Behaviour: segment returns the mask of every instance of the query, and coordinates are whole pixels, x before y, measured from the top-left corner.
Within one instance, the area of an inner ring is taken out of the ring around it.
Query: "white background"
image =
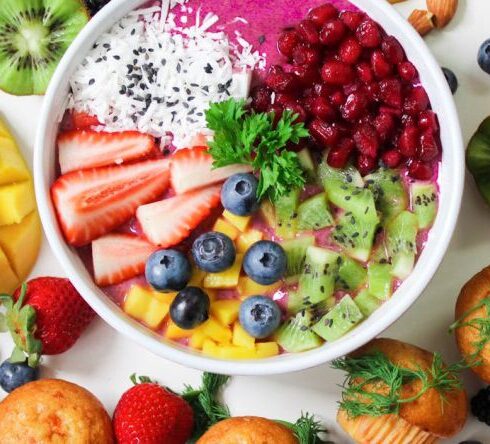
[[[462,284],[476,272],[490,263],[490,209],[480,198],[468,174],[460,219],[449,250],[438,272],[416,304],[383,335],[398,338],[441,353],[449,362],[458,359],[454,339],[447,332],[447,327],[452,321],[455,300]],[[185,383],[199,384],[200,373],[169,362],[155,356],[118,334],[100,320],[96,320],[72,350],[60,356],[47,359],[43,362],[42,376],[62,378],[75,382],[87,388],[99,397],[111,414],[122,393],[130,386],[129,375],[134,372],[154,378],[176,390],[181,389]],[[337,443],[349,443],[348,439],[338,429],[335,423],[336,405],[340,392],[338,386],[343,376],[324,365],[314,369],[287,375],[267,377],[234,377],[225,392],[225,399],[234,415],[258,415],[281,419],[295,420],[303,410],[316,414],[332,431],[332,436]],[[446,29],[432,33],[425,39],[441,64],[454,70],[460,80],[460,88],[455,96],[466,142],[484,117],[490,114],[490,77],[478,68],[476,58],[479,45],[490,36],[490,0],[461,0],[456,18]],[[25,155],[31,163],[36,127],[42,101],[41,97],[12,97],[0,92],[0,113],[7,118],[20,142]],[[63,272],[44,241],[42,253],[32,276],[51,275],[63,276]],[[457,443],[465,439],[478,439],[486,444],[490,444],[490,428],[469,419],[466,428],[457,438],[446,442]],[[7,335],[0,335],[0,360],[7,358],[13,345]],[[415,6],[422,6],[422,1],[409,0],[397,8],[406,16]],[[473,395],[481,385],[468,373],[465,380],[469,395]]]

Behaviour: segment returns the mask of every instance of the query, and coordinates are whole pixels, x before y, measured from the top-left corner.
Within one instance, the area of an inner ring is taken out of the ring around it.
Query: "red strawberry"
[[[68,243],[75,246],[82,246],[101,236],[110,232],[133,216],[138,206],[155,200],[167,189],[169,181],[168,160],[159,159],[123,166],[99,168],[72,172],[62,176],[54,183],[51,189],[51,193],[61,227]]]
[[[139,237],[128,234],[109,234],[98,239],[92,242],[92,254],[95,279],[97,284],[103,286],[116,284],[144,273],[146,260],[155,251],[156,247]]]
[[[59,160],[62,175],[71,171],[90,168],[118,164],[128,161],[138,159],[147,156],[156,150],[154,138],[148,135],[133,131],[114,133],[99,132],[88,130],[76,130],[61,133],[58,138]]]
[[[252,171],[250,167],[246,165],[232,165],[216,169],[212,168],[213,158],[207,151],[206,147],[201,146],[190,149],[182,149],[176,152],[172,157],[170,170],[171,172],[171,180],[172,186],[177,194],[180,194],[225,180],[233,174]]]
[[[0,299],[7,308],[7,323],[16,345],[17,353],[21,350],[28,355],[31,367],[37,365],[40,354],[52,355],[65,352],[72,347],[95,316],[95,313],[79,294],[67,278],[43,277],[29,281],[25,287],[17,289],[12,298],[3,294]],[[20,358],[17,354],[16,359]]]
[[[137,217],[144,233],[151,242],[164,248],[178,244],[188,236],[210,213],[212,208],[216,207],[220,201],[220,194],[221,186],[218,185],[194,191],[157,202],[141,206],[137,209]]]
[[[156,383],[143,383],[135,386],[125,392],[119,401],[114,412],[113,421],[113,427],[118,444],[131,444],[135,443],[146,444],[185,444],[192,434],[194,426],[194,416],[190,405],[180,397],[172,393]]]
[[[97,117],[84,112],[72,111],[70,114],[71,122],[74,129],[84,129],[89,128],[93,126],[97,126],[101,125],[101,124]]]

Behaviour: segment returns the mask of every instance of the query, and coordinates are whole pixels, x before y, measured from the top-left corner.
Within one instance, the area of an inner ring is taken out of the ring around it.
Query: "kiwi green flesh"
[[[305,148],[297,153],[298,158],[301,168],[305,174],[306,178],[308,182],[314,182],[316,179],[316,170],[314,161],[308,148]]]
[[[417,183],[417,182],[411,185],[411,190],[413,210],[418,220],[418,225],[419,229],[428,229],[433,223],[437,214],[437,190],[435,184],[429,183]]]
[[[327,197],[325,193],[321,193],[307,199],[298,206],[298,230],[319,230],[333,225],[334,220],[329,208],[328,209]]]
[[[303,310],[285,322],[276,335],[276,340],[283,349],[288,352],[300,352],[310,350],[319,347],[323,342],[321,338],[311,330],[312,315],[308,310]]]
[[[338,274],[336,280],[336,289],[341,290],[348,291],[352,291],[357,289],[366,283],[367,273],[365,269],[361,264],[354,260],[350,258],[345,256],[341,256],[341,262],[339,266]]]
[[[392,294],[393,278],[391,272],[391,264],[379,264],[373,263],[368,265],[368,290],[371,295],[381,300],[385,300],[389,298]]]
[[[77,0],[2,0],[0,11],[0,89],[15,95],[44,94],[59,61],[78,33],[88,21],[88,14],[81,2]]]
[[[358,293],[354,300],[354,301],[359,308],[362,314],[366,317],[370,316],[381,304],[381,300],[376,297],[371,295],[368,289],[364,289]]]
[[[275,208],[276,231],[277,235],[283,239],[290,239],[294,237],[297,231],[297,220],[298,216],[297,211],[299,203],[300,193],[300,189],[294,189],[277,199],[274,204]]]
[[[281,242],[281,245],[286,253],[287,261],[286,277],[298,276],[302,272],[305,260],[306,252],[307,248],[315,244],[315,236],[304,236],[298,238]]]

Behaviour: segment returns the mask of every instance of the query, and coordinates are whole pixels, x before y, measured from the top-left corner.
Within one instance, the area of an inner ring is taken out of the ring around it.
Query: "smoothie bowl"
[[[48,240],[72,282],[95,310],[112,326],[163,357],[195,368],[229,374],[267,374],[300,370],[337,358],[364,344],[393,323],[419,296],[439,265],[454,229],[463,189],[463,153],[460,129],[450,93],[440,69],[418,36],[386,3],[373,1],[304,2],[299,6],[288,0],[279,0],[272,8],[256,1],[204,2],[190,1],[154,2],[128,0],[110,3],[82,32],[59,66],[46,97],[35,155],[36,191]]]

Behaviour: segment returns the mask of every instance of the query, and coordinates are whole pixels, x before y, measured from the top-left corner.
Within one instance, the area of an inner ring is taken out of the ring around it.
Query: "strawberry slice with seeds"
[[[59,222],[68,243],[74,246],[83,246],[95,239],[110,232],[125,222],[133,216],[138,206],[151,202],[163,194],[168,187],[169,181],[168,161],[164,159],[147,161],[125,166],[117,166],[83,170],[69,173],[58,178],[51,188],[52,199],[57,212]]]
[[[146,157],[156,151],[155,139],[151,136],[134,131],[110,133],[87,130],[75,130],[62,133],[58,136],[59,161],[62,174],[77,170],[110,165],[117,164]]]
[[[191,231],[195,228],[210,214],[212,209],[220,203],[220,197],[221,185],[204,188],[175,196],[171,198],[138,207],[137,218],[145,235],[151,242],[164,248],[175,245],[179,243],[190,235]]]
[[[144,273],[145,268],[145,264],[148,258],[156,249],[156,247],[140,237],[128,234],[122,234],[117,233],[104,236],[92,242],[92,254],[95,280],[98,285],[104,286],[117,284]]]
[[[74,129],[84,129],[89,128],[93,126],[100,126],[101,124],[97,117],[84,112],[78,111],[72,111],[70,114],[72,124]]]
[[[204,146],[200,146],[189,149],[189,148],[179,150],[173,155],[170,168],[171,174],[171,184],[177,195],[220,182],[237,173],[250,172],[252,167],[245,165],[232,165],[219,168],[213,170],[213,159]]]

